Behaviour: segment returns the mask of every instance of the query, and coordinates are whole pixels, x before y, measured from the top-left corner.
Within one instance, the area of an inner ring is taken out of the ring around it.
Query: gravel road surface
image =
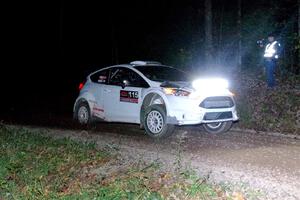
[[[264,198],[271,199],[300,199],[300,140],[293,138],[253,133],[241,131],[231,131],[225,134],[219,135],[213,135],[204,133],[200,127],[178,127],[172,137],[158,140],[150,138],[141,130],[136,125],[124,124],[111,124],[101,123],[91,130],[78,130],[29,127],[35,131],[41,129],[48,135],[55,137],[69,137],[76,140],[94,142],[101,148],[117,149],[125,160],[146,160],[150,162],[158,160],[163,163],[166,168],[185,167],[189,167],[195,170],[202,176],[208,177],[211,182],[244,185],[256,191],[260,191],[266,195]]]

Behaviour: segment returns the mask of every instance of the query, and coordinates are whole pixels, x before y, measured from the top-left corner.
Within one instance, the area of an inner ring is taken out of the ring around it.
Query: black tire
[[[203,126],[206,132],[213,134],[219,134],[227,132],[231,127],[232,125],[232,121],[225,121],[227,122],[211,123],[203,124]]]
[[[81,103],[80,101],[76,107],[76,110],[74,116],[74,118],[79,124],[84,125],[89,125],[93,124],[94,120],[92,118],[90,108],[87,102],[83,101]]]
[[[175,126],[171,124],[167,124],[167,117],[166,112],[162,105],[152,105],[147,108],[146,107],[145,113],[142,120],[143,124],[143,126],[145,129],[146,133],[150,136],[154,138],[161,138],[170,136],[174,131],[175,127]],[[155,117],[152,116],[156,116],[161,120],[157,120],[159,121],[158,124],[161,123],[161,126],[157,125],[158,128],[158,126],[160,127],[155,130],[157,131],[153,131],[155,126],[156,126],[155,123],[152,120],[155,120]],[[151,125],[151,121],[154,123],[154,124]],[[152,119],[148,118],[151,117]]]

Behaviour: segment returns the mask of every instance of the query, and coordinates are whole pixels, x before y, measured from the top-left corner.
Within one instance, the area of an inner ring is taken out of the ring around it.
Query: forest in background
[[[299,74],[300,70],[299,60],[300,36],[300,1],[292,0],[260,0],[251,2],[242,0],[231,1],[229,2],[221,0],[204,0],[201,4],[186,6],[177,11],[182,17],[174,23],[166,28],[166,32],[161,30],[150,32],[147,36],[145,46],[149,47],[147,53],[149,57],[159,59],[169,64],[195,70],[213,67],[224,68],[228,68],[236,70],[248,70],[255,71],[262,68],[263,62],[262,56],[264,49],[257,46],[257,40],[266,39],[269,33],[276,33],[276,39],[283,45],[283,52],[279,62],[278,69],[281,75],[294,74]],[[172,21],[172,16],[168,16],[166,21]],[[164,39],[161,41],[161,34],[165,34]]]

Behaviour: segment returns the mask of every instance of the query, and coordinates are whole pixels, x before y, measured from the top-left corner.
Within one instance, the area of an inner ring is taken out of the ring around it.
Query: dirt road
[[[200,175],[209,177],[210,181],[221,183],[225,182],[233,185],[237,184],[252,188],[266,194],[268,199],[300,199],[300,140],[291,138],[267,135],[238,131],[232,131],[222,135],[211,135],[204,133],[199,127],[179,127],[171,138],[159,140],[155,140],[147,136],[135,125],[113,124],[98,124],[94,130],[81,130],[43,129],[47,135],[58,137],[69,137],[77,140],[90,141],[95,142],[101,148],[117,149],[125,160],[137,160],[158,161],[163,162],[166,168],[185,167],[189,167],[195,169]]]

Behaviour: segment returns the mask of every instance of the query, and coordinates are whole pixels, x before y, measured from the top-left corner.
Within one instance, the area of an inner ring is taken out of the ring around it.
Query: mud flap
[[[177,125],[178,123],[178,122],[177,118],[173,116],[174,117],[170,116],[167,116],[167,124],[172,124]]]

